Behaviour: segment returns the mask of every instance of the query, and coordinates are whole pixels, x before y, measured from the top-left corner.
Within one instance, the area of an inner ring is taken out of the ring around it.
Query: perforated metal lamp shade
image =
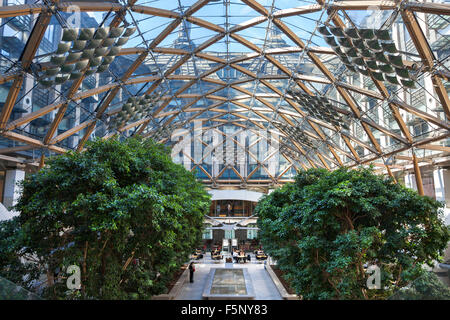
[[[109,33],[109,37],[116,38],[120,37],[122,34],[124,30],[124,27],[118,27],[116,28],[111,28]]]
[[[49,76],[53,76],[57,75],[60,71],[60,68],[53,68],[45,70],[45,75]]]
[[[77,28],[65,28],[67,29],[63,29],[63,32],[62,41],[72,41],[76,40],[78,35],[79,29]]]
[[[60,66],[61,65],[66,61],[66,57],[64,56],[55,55],[50,58],[50,62],[54,65]]]
[[[123,34],[122,33],[122,37],[129,37],[136,31],[136,27],[130,27],[132,28],[127,28]]]
[[[115,44],[117,46],[122,46],[126,44],[128,42],[129,38],[130,37],[122,37],[120,38],[119,38]]]
[[[85,76],[89,76],[97,72],[97,69],[90,69],[86,71],[85,72]]]
[[[95,57],[91,59],[90,58],[90,63],[89,63],[91,67],[98,66],[102,63],[102,57]]]
[[[103,39],[102,46],[105,47],[109,47],[113,45],[116,41],[116,38],[108,38],[104,40]]]
[[[82,57],[83,53],[84,52],[70,52],[68,56],[66,57],[65,61],[66,63],[73,62],[77,61],[78,60]]]
[[[99,66],[96,71],[98,73],[104,72],[104,71],[108,70],[109,66],[108,64],[104,65],[103,64]]]
[[[99,27],[95,33],[94,38],[95,39],[106,39],[108,37],[109,33],[109,27],[100,27],[100,29]]]
[[[75,64],[64,64],[66,65],[62,65],[60,71],[62,73],[69,73],[73,71]]]
[[[81,40],[91,40],[93,37],[95,32],[95,28],[82,28],[84,29],[80,30],[80,34],[78,39]]]
[[[95,49],[101,46],[103,39],[93,39],[92,41],[91,39],[86,47],[86,49]]]
[[[72,42],[60,42],[56,51],[56,54],[63,54],[69,51],[71,46]]]
[[[86,48],[87,42],[86,40],[75,40],[73,43],[72,50],[82,50]]]

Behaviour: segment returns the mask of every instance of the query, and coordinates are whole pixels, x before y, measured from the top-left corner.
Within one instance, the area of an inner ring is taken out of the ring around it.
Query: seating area
[[[205,251],[204,253],[204,251],[200,249],[196,249],[194,253],[192,254],[191,259],[196,260],[202,259],[204,256]]]
[[[207,261],[212,261],[216,263],[233,263],[237,264],[256,263],[262,263],[268,259],[268,255],[262,250],[244,251],[246,250],[233,249],[231,253],[216,248],[210,251],[205,251],[200,249],[196,249],[190,258],[195,263],[204,263]]]
[[[211,251],[211,259],[216,260],[221,260],[223,259],[223,255],[221,254],[220,250],[216,249],[213,251]]]
[[[251,261],[251,257],[248,253],[247,255],[244,250],[242,250],[234,249],[232,253],[233,261],[235,263],[245,263]]]
[[[257,260],[267,260],[268,256],[263,252],[265,251],[259,250],[255,252],[255,256]]]

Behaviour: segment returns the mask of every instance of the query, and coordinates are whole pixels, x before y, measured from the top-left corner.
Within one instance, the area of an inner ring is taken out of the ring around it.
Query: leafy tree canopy
[[[92,141],[83,152],[69,152],[48,161],[48,165],[35,174],[27,176],[23,183],[23,193],[15,209],[21,212],[20,216],[0,225],[0,233],[10,237],[9,241],[0,244],[0,250],[5,258],[0,261],[1,275],[29,289],[35,286],[39,273],[27,272],[28,276],[22,281],[17,277],[12,279],[11,271],[19,258],[26,257],[28,261],[35,261],[30,265],[47,275],[46,298],[106,299],[145,299],[164,292],[174,272],[186,261],[192,251],[200,242],[204,215],[209,210],[210,198],[200,182],[182,166],[173,163],[166,148],[152,141],[139,138],[130,138],[122,142],[116,139]],[[78,265],[81,270],[81,290],[67,290],[65,278],[69,275],[65,272],[68,265]]]
[[[364,299],[388,297],[396,290],[423,274],[423,265],[432,265],[433,261],[439,259],[450,238],[450,230],[443,223],[440,209],[442,204],[428,197],[419,195],[414,191],[383,177],[375,175],[372,169],[363,169],[351,170],[343,168],[332,172],[322,169],[313,169],[298,173],[294,183],[288,184],[266,196],[258,204],[255,211],[258,215],[259,236],[266,251],[277,260],[279,266],[295,291],[306,299]],[[381,271],[381,290],[367,289],[367,275],[365,268],[372,265],[378,266]]]
[[[450,300],[450,288],[445,284],[432,272],[425,272],[424,275],[417,279],[413,282],[393,295],[388,299],[395,300]]]

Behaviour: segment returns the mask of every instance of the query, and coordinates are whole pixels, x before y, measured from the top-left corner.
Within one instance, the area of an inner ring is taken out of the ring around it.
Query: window
[[[205,230],[207,229],[203,230],[202,239],[207,240],[213,239],[213,230]]]
[[[7,25],[4,26],[3,35],[5,37],[14,37],[17,33],[17,31],[16,31]]]
[[[49,25],[46,30],[44,36],[44,38],[51,42],[53,38],[54,30],[54,25]]]
[[[235,238],[235,230],[225,230],[225,234],[224,238],[227,239],[231,239]]]
[[[419,136],[425,134],[429,131],[428,125],[425,121],[421,120],[423,121],[418,120],[419,123],[414,125],[413,130],[414,128],[414,134],[415,136]]]
[[[251,240],[252,239],[256,239],[257,237],[258,230],[247,230],[247,239]],[[248,227],[256,227],[256,225],[254,224],[249,224]]]

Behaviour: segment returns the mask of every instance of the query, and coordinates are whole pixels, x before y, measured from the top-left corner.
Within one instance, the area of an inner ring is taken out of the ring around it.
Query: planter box
[[[289,294],[269,264],[267,264],[266,267],[267,272],[269,273],[270,277],[275,285],[281,296],[283,300],[300,300],[300,296],[293,294]]]
[[[153,296],[151,300],[174,300],[176,296],[180,293],[181,289],[186,281],[188,281],[189,273],[189,268],[186,268],[177,281],[170,291],[170,292],[166,294],[162,294],[155,296]]]

